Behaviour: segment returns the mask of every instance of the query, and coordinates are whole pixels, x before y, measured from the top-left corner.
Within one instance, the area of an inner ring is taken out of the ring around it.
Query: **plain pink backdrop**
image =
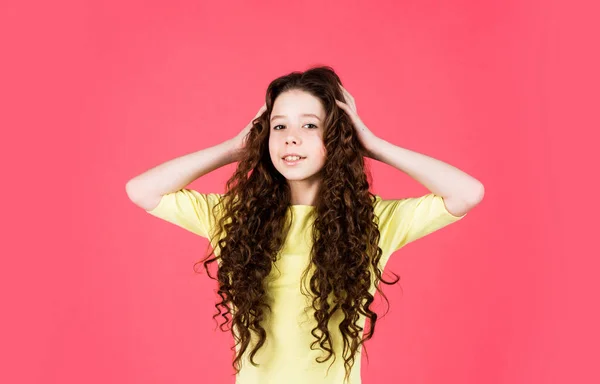
[[[2,312],[2,383],[233,383],[229,334],[214,329],[215,283],[204,274],[194,274],[192,267],[203,255],[208,241],[151,216],[128,200],[124,185],[131,177],[169,159],[219,143],[236,135],[261,107],[267,85],[275,77],[315,65],[331,65],[355,99],[360,117],[373,132],[392,143],[436,157],[470,173],[485,184],[486,198],[463,220],[405,247],[393,255],[386,269],[401,276],[399,285],[383,286],[392,308],[378,323],[374,339],[368,343],[369,365],[363,351],[363,383],[599,383],[600,378],[593,366],[598,361],[598,253],[593,247],[597,202],[594,164],[597,160],[598,98],[597,8],[573,2],[527,1],[425,1],[318,1],[284,2],[118,1],[2,2],[0,28],[2,38],[2,204],[7,230],[3,231]],[[415,196],[428,192],[402,172],[372,160],[373,191],[387,199]],[[202,192],[220,192],[234,168],[231,164],[189,185]],[[386,304],[378,297],[378,314],[383,314]]]

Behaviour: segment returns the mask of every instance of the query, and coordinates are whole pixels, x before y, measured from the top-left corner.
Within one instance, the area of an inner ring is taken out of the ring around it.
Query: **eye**
[[[277,125],[273,127],[273,130],[280,130],[276,128],[279,127],[283,127],[283,125]],[[315,128],[310,128],[313,129],[319,128],[314,124],[310,123],[305,125],[310,125],[314,127]]]

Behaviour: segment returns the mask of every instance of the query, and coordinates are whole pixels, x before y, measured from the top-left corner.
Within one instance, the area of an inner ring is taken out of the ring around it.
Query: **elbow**
[[[140,190],[131,180],[125,185],[126,193],[131,202],[132,202],[137,206],[145,210],[146,211],[150,211],[157,207],[163,197],[160,195],[149,195]]]
[[[128,181],[125,187],[126,193],[128,197],[131,201],[134,201],[134,190],[132,181]]]
[[[125,187],[126,193],[128,197],[131,201],[135,203],[139,201],[141,192],[140,191],[133,180],[131,180],[127,182]]]
[[[485,194],[485,190],[484,185],[480,182],[478,180],[476,187],[474,187],[471,196],[468,200],[469,205],[474,206],[479,204],[483,199]]]

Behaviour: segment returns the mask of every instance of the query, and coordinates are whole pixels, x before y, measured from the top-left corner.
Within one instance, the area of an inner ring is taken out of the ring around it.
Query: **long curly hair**
[[[388,300],[378,286],[379,281],[389,285],[397,283],[400,277],[391,282],[383,280],[379,264],[383,252],[378,245],[380,236],[377,218],[374,214],[375,195],[370,192],[364,158],[366,151],[359,141],[349,116],[335,103],[335,99],[346,101],[339,87],[341,80],[330,66],[319,66],[300,72],[296,71],[280,77],[270,83],[266,92],[266,111],[255,119],[248,135],[244,152],[232,177],[227,181],[225,193],[213,212],[221,207],[215,235],[219,256],[213,250],[206,258],[193,265],[203,264],[209,277],[218,281],[218,294],[222,300],[215,305],[218,311],[212,319],[220,315],[225,319],[219,328],[231,323],[235,344],[233,349],[239,345],[239,353],[234,354],[233,367],[237,374],[240,369],[240,361],[250,344],[252,330],[259,338],[250,354],[250,362],[257,367],[253,358],[266,341],[266,332],[261,323],[272,309],[267,301],[266,280],[288,233],[290,223],[286,221],[286,212],[291,203],[291,192],[285,177],[276,170],[269,153],[270,116],[275,100],[283,91],[298,90],[307,92],[320,100],[326,112],[323,140],[327,156],[321,172],[322,179],[313,210],[314,220],[310,266],[302,274],[302,282],[308,276],[309,270],[314,269],[310,282],[316,327],[310,332],[316,339],[311,346],[318,344],[329,355],[321,363],[335,356],[328,328],[328,322],[336,310],[343,310],[344,318],[339,326],[343,339],[343,357],[347,380],[358,348],[373,336],[378,315],[369,308],[375,297],[369,291],[373,283],[390,307]],[[363,328],[359,324],[359,314],[369,318],[370,327],[361,340]],[[210,275],[209,264],[219,260],[217,278]]]

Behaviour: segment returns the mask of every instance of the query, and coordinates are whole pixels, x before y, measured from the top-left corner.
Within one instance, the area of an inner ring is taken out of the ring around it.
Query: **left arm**
[[[336,99],[336,104],[348,114],[356,130],[359,140],[368,152],[368,156],[392,166],[404,172],[423,185],[433,193],[442,197],[447,211],[456,216],[462,216],[474,207],[484,198],[484,188],[481,182],[455,167],[434,158],[403,148],[394,145],[378,137],[370,131],[357,114],[356,104],[352,95],[340,84],[340,90],[344,97],[345,102]]]
[[[451,165],[426,155],[397,146],[380,138],[373,136],[367,149],[373,158],[392,166],[408,175],[424,186],[433,193],[442,196],[447,210],[455,216],[462,216],[478,204],[484,197],[484,186],[480,181]]]

